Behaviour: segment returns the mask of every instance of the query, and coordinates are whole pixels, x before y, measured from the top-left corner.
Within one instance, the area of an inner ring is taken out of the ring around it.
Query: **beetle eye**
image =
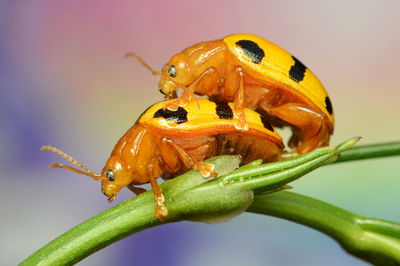
[[[168,73],[170,77],[176,77],[177,73],[176,72],[176,67],[175,65],[171,65],[169,68]]]
[[[106,177],[109,181],[113,181],[115,180],[115,176],[112,170],[110,169],[109,170],[108,169],[106,173]]]

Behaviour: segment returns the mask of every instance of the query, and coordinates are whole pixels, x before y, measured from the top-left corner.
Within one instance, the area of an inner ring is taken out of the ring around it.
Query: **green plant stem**
[[[154,216],[155,204],[151,190],[115,206],[93,217],[63,234],[46,245],[37,251],[19,265],[70,265],[75,263],[102,248],[118,240],[136,232],[159,225],[160,221]],[[200,184],[207,181],[195,171],[190,171],[178,177],[164,182],[162,187],[166,195],[172,194],[171,190],[178,194],[193,186]],[[230,172],[239,166],[239,159],[234,156],[225,156],[218,158],[212,158],[209,162],[215,164],[216,170],[223,174]],[[175,204],[171,203],[168,205],[170,213],[168,222],[176,221],[178,209],[184,207],[191,199],[184,199]],[[221,208],[229,209],[231,202],[227,202]],[[196,196],[193,194],[193,201],[196,205]],[[197,206],[192,206],[192,210],[195,210]],[[243,198],[239,197],[239,201]]]
[[[273,216],[289,220],[318,230],[330,236],[340,243],[346,251],[362,259],[378,265],[400,265],[400,224],[396,224],[391,222],[365,217],[345,210],[315,199],[291,192],[281,191],[276,193],[257,195],[253,203],[247,210],[249,212]]]
[[[160,224],[159,220],[154,218],[154,206],[150,203],[155,200],[150,193],[143,193],[130,202],[124,202],[97,215],[85,222],[73,228],[57,238],[38,251],[32,256],[20,264],[23,265],[70,265],[75,263],[98,250],[116,241],[129,235],[147,228],[156,226]]]
[[[306,173],[318,167],[332,162],[337,159],[340,153],[344,152],[357,142],[358,138],[354,138],[341,144],[336,148],[328,147],[318,149],[308,154],[284,161],[261,165],[259,160],[232,171],[238,167],[239,161],[236,156],[223,156],[212,158],[206,162],[215,164],[215,170],[223,176],[219,178],[208,182],[196,171],[190,171],[180,176],[167,181],[161,185],[166,199],[165,203],[169,211],[167,223],[185,220],[202,221],[210,223],[229,220],[247,209],[253,201],[254,197],[253,191],[258,192],[272,192],[284,188],[286,184],[300,177]],[[155,204],[153,194],[149,191],[120,204],[98,215],[79,225],[55,239],[23,261],[20,265],[67,265],[75,263],[94,252],[118,240],[131,234],[161,224],[154,216]],[[389,222],[372,219],[358,219],[358,225],[368,229],[372,236],[376,236],[376,241],[383,249],[393,241],[392,237],[400,237],[398,225]],[[332,230],[327,223],[317,223],[321,220],[309,220],[309,226],[316,228],[328,234]],[[296,221],[297,217],[295,213],[290,212],[290,208],[283,208],[281,217]],[[316,208],[323,205],[314,204],[315,208],[312,212],[317,216],[324,211]],[[257,196],[254,204],[262,200],[262,196]],[[342,226],[336,228],[338,232],[346,227]],[[382,232],[386,232],[388,236],[382,236]],[[396,243],[392,250],[398,247]],[[287,216],[283,216],[286,210]],[[351,250],[351,244],[347,250]],[[335,211],[333,205],[331,210]],[[351,217],[346,220],[350,221]]]
[[[375,144],[356,146],[342,153],[339,159],[335,163],[351,161],[356,160],[362,160],[366,159],[379,158],[391,156],[396,156],[400,155],[400,142],[391,142],[387,143]]]

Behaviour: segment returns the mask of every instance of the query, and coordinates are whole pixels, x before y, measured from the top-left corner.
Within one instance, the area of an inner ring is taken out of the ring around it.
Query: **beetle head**
[[[188,59],[185,55],[181,54],[177,54],[171,58],[169,62],[163,67],[159,84],[159,88],[160,92],[164,94],[167,98],[171,98],[176,97],[176,90],[185,86],[189,85],[193,79],[190,67],[189,66]]]
[[[77,161],[69,155],[54,147],[50,146],[42,146],[41,150],[46,150],[54,152],[58,154],[80,168],[80,169],[68,165],[60,164],[53,164],[49,166],[52,168],[62,168],[81,174],[88,176],[96,180],[101,180],[102,191],[108,198],[110,202],[115,199],[116,196],[122,187],[129,185],[132,181],[132,172],[130,169],[130,167],[123,162],[120,156],[114,155],[110,157],[105,166],[103,170],[101,175],[97,174],[89,169],[85,166]]]
[[[110,157],[106,163],[105,167],[104,167],[101,175],[101,179],[102,193],[105,194],[110,202],[115,199],[116,196],[122,187],[129,185],[132,181],[132,174],[131,167],[127,164],[124,163],[120,156],[114,156],[116,155]]]

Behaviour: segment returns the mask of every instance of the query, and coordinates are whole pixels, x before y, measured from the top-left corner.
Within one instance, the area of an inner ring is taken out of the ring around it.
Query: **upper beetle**
[[[330,137],[334,128],[334,115],[331,101],[324,87],[315,75],[298,59],[280,47],[258,36],[247,34],[233,34],[223,39],[198,43],[173,56],[160,72],[153,71],[138,55],[129,53],[138,59],[155,74],[160,73],[159,90],[169,98],[175,98],[177,89],[181,88],[183,92],[179,98],[165,107],[171,110],[176,110],[179,106],[183,106],[191,100],[195,94],[208,96],[219,101],[234,102],[234,112],[236,119],[235,128],[246,131],[248,126],[244,111],[245,106],[254,109],[266,116],[275,126],[290,125],[293,130],[293,135],[289,142],[290,146],[296,148],[298,152],[305,153],[317,147],[328,145]]]

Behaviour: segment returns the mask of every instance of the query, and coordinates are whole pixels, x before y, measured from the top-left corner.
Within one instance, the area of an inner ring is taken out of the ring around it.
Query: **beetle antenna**
[[[124,57],[126,58],[130,57],[134,57],[135,58],[145,67],[154,75],[159,75],[162,73],[158,71],[157,71],[152,68],[138,55],[136,53],[130,52],[131,53],[126,53]]]
[[[95,173],[82,164],[66,153],[54,147],[47,145],[48,146],[43,146],[42,145],[41,150],[45,150],[50,151],[56,153],[73,164],[85,171],[82,171],[74,167],[62,164],[52,164],[51,163],[50,168],[62,168],[81,174],[91,177],[96,180],[100,179],[101,175]]]

